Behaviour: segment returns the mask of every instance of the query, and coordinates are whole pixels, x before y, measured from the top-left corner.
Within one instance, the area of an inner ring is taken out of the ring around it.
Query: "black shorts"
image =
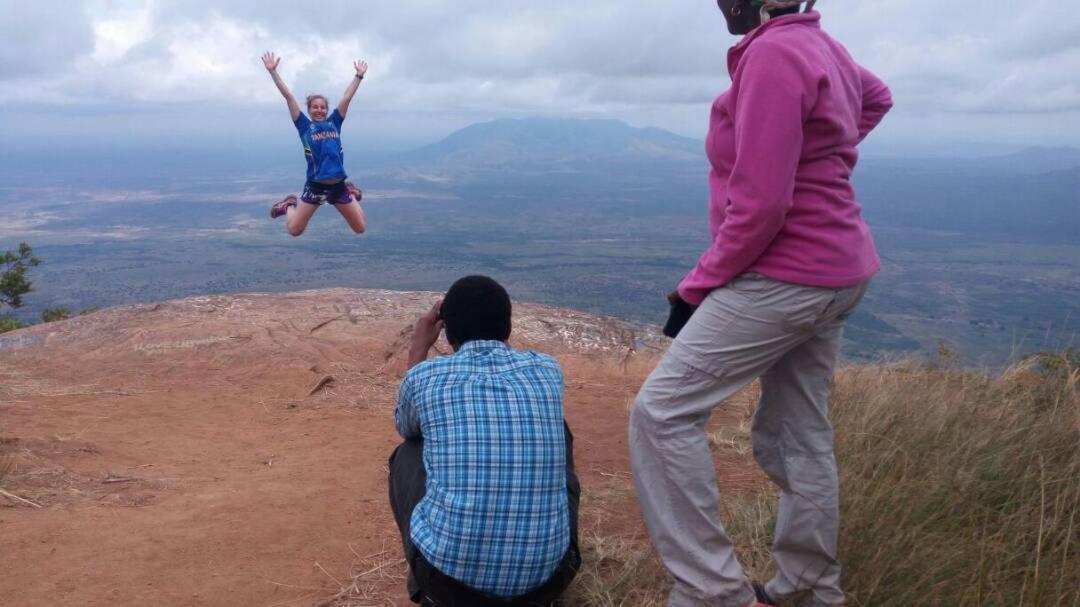
[[[327,184],[315,182],[307,182],[304,187],[300,200],[306,203],[316,205],[321,205],[326,203],[333,204],[349,204],[352,200],[344,180],[333,184]]]

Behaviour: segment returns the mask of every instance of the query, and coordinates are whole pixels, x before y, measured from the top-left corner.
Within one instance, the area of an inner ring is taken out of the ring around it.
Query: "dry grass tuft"
[[[5,478],[12,472],[14,465],[12,457],[2,451],[3,447],[0,443],[0,487],[1,489],[4,485]]]
[[[2,434],[0,434],[0,488],[4,488],[4,481],[14,472],[14,458],[9,449],[9,441],[4,439]]]
[[[666,604],[667,591],[671,584],[647,539],[629,539],[604,535],[595,529],[583,530],[580,538],[582,554],[582,568],[564,599],[564,605],[578,607],[660,607]]]
[[[316,563],[323,573],[340,588],[336,595],[325,600],[317,602],[318,607],[374,607],[384,605],[395,605],[397,598],[405,594],[405,583],[407,568],[404,559],[400,557],[400,550],[385,550],[366,556],[361,556],[349,545],[357,559],[353,564],[347,580],[339,580]]]
[[[14,469],[14,461],[13,456],[4,452],[4,442],[0,440],[0,497],[17,505],[28,506],[36,508],[43,508],[40,504],[24,498],[8,491],[4,487],[5,481]]]
[[[1045,364],[1028,363],[1008,370],[998,378],[936,364],[928,366],[911,363],[848,369],[838,375],[832,405],[842,489],[841,559],[845,567],[844,586],[852,606],[896,607],[912,605],[975,606],[992,605],[1080,605],[1080,399],[1077,392],[1080,370],[1056,357]],[[766,579],[770,569],[767,551],[775,518],[775,496],[768,490],[757,499],[724,504],[725,522],[741,547],[740,558],[756,579]]]
[[[1080,400],[1076,391],[1080,372],[1075,367],[1014,368],[996,380],[975,372],[905,365],[847,370],[838,379],[832,407],[843,489],[841,555],[846,567],[846,584],[854,605],[1080,605]]]
[[[748,419],[736,426],[725,426],[707,434],[707,440],[715,453],[729,453],[737,456],[748,457],[751,453],[750,420]]]

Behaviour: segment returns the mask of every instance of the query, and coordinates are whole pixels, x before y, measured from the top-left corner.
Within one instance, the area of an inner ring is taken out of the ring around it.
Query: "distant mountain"
[[[1080,148],[1035,146],[1005,154],[973,155],[920,155],[902,156],[875,154],[866,154],[860,162],[860,169],[889,167],[889,170],[923,174],[939,174],[976,180],[985,175],[1002,176],[1040,176],[1052,173],[1080,172]]]
[[[959,159],[869,159],[861,164],[855,175],[859,196],[864,203],[866,215],[872,225],[949,231],[966,234],[997,234],[1030,239],[1045,243],[1061,241],[1075,243],[1080,232],[1080,150],[1073,148],[1031,148],[1010,155]]]
[[[705,160],[702,142],[657,128],[636,128],[618,120],[543,118],[501,119],[472,125],[455,132],[438,142],[399,156],[396,164],[462,171],[512,169],[516,171],[586,173],[607,169],[613,166],[694,169],[704,166]]]
[[[1030,147],[1015,153],[982,159],[975,159],[968,162],[981,164],[986,169],[1013,173],[1042,174],[1067,171],[1080,172],[1080,149],[1069,147]]]

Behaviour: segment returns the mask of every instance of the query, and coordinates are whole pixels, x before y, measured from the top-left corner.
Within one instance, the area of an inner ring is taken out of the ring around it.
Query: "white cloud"
[[[33,78],[46,79],[63,70],[82,53],[91,49],[93,37],[83,7],[77,3],[65,2],[58,0],[40,0],[29,2],[14,0],[0,0],[0,82],[6,83]]]
[[[370,116],[414,117],[413,123],[455,122],[507,114],[549,113],[575,115],[611,114],[639,122],[646,120],[687,132],[699,132],[711,98],[726,88],[725,51],[733,43],[713,0],[590,0],[550,0],[543,4],[513,0],[495,4],[485,0],[429,0],[321,3],[316,11],[293,0],[237,0],[230,2],[151,0],[87,0],[79,4],[35,3],[33,10],[19,0],[0,0],[4,16],[0,57],[0,112],[24,103],[28,95],[54,111],[125,113],[146,105],[165,115],[172,104],[186,112],[195,103],[207,114],[228,114],[282,103],[257,58],[267,48],[283,56],[282,73],[297,94],[324,92],[333,99],[349,82],[352,58],[366,57],[372,73],[356,102]],[[893,87],[899,116],[949,115],[976,124],[994,114],[1044,114],[1058,116],[1065,131],[1080,134],[1074,115],[1080,108],[1080,84],[1075,76],[1080,60],[1080,15],[1048,0],[1030,0],[1021,7],[995,7],[983,0],[958,0],[945,4],[935,0],[825,0],[819,4],[826,28]],[[41,30],[64,34],[40,37]]]
[[[120,61],[130,49],[148,40],[152,34],[152,4],[148,3],[141,6],[131,6],[112,11],[104,11],[104,16],[91,22],[94,40],[94,49],[91,56],[94,62],[100,65],[106,65]]]

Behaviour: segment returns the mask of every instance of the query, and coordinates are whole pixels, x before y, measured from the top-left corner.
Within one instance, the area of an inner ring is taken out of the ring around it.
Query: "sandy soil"
[[[336,289],[292,294],[199,298],[147,306],[128,306],[0,336],[0,448],[15,465],[2,487],[40,508],[0,495],[0,603],[10,606],[71,605],[319,605],[347,590],[353,605],[405,605],[400,545],[386,500],[385,460],[397,441],[392,416],[394,393],[405,366],[404,353],[412,320],[431,304],[433,294]],[[583,516],[583,532],[644,538],[632,491],[625,438],[629,403],[664,344],[663,339],[616,321],[543,306],[519,305],[515,312],[515,345],[549,352],[559,357],[566,371],[566,412],[576,436],[576,458],[589,501]],[[726,487],[753,483],[756,478],[744,455],[719,462]],[[746,408],[736,406],[713,423],[736,424]]]

